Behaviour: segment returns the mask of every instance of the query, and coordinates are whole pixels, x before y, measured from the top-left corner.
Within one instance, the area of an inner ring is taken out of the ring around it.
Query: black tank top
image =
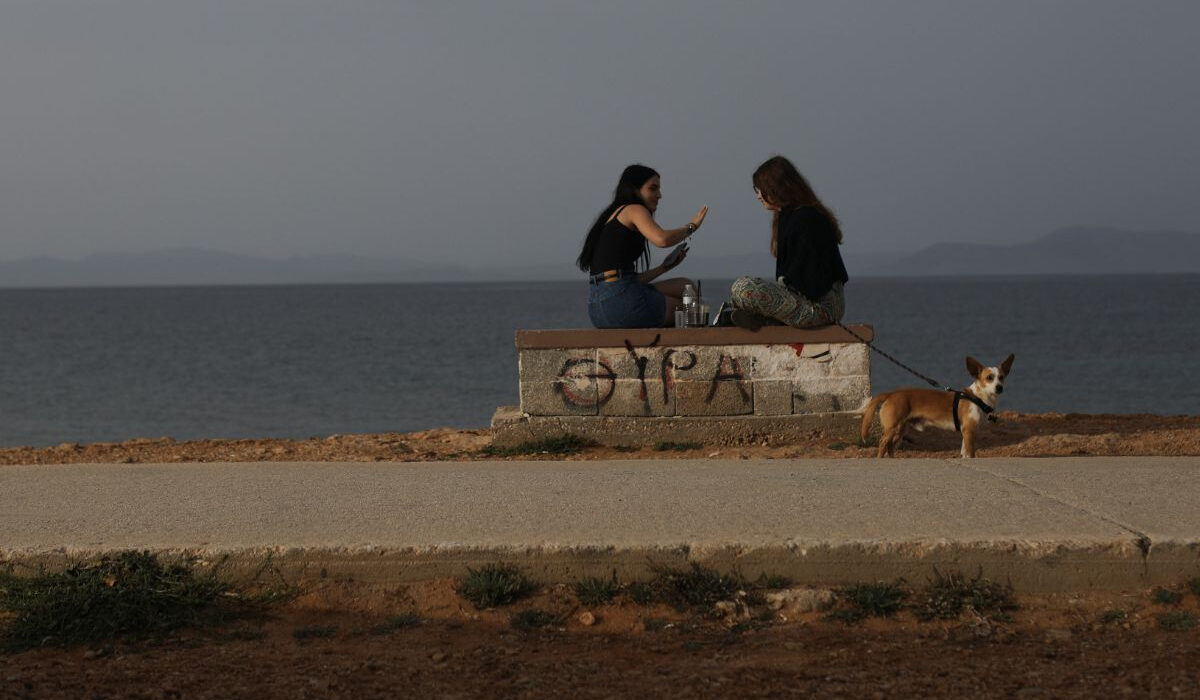
[[[598,274],[605,271],[615,269],[627,270],[634,269],[638,258],[642,256],[645,250],[646,240],[642,235],[621,223],[617,217],[624,207],[620,207],[605,225],[600,234],[595,246],[589,268],[592,274]]]

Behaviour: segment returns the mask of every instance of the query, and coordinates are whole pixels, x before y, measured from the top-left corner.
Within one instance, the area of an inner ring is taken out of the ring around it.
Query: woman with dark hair
[[[684,278],[673,278],[653,284],[651,282],[680,263],[686,255],[686,247],[681,247],[657,267],[649,268],[649,244],[663,248],[683,242],[701,226],[708,209],[703,206],[690,223],[680,228],[664,230],[655,222],[653,215],[662,197],[660,175],[649,167],[634,164],[626,167],[620,178],[612,201],[597,217],[587,235],[577,263],[580,269],[590,274],[588,309],[590,319],[597,328],[633,328],[672,326],[674,308],[680,303],[684,287],[692,282]],[[636,271],[639,259],[644,270]]]
[[[790,161],[779,155],[762,163],[753,175],[754,192],[765,209],[774,212],[770,250],[776,261],[775,282],[753,277],[739,278],[731,288],[731,301],[735,309],[731,316],[735,325],[753,330],[768,324],[783,324],[795,327],[828,325],[842,319],[845,306],[843,286],[849,279],[838,248],[842,241],[840,226],[834,213],[821,202],[809,184]]]

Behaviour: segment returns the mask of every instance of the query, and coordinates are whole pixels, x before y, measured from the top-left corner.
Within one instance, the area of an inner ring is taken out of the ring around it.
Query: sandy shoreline
[[[849,458],[874,456],[874,450],[829,437],[785,444],[692,444],[681,449],[662,449],[650,444],[636,449],[588,447],[575,454],[497,456],[487,451],[493,433],[488,429],[441,429],[414,432],[336,435],[303,439],[215,439],[179,441],[169,438],[137,438],[118,443],[68,444],[42,448],[24,447],[0,448],[0,465],[27,464],[182,462],[393,461],[397,462],[552,458],[557,459],[656,459],[709,457],[732,458]],[[998,423],[990,425],[980,441],[979,457],[1124,456],[1177,456],[1200,455],[1200,416],[1114,415],[1000,412]],[[947,432],[932,430],[914,436],[914,441],[901,449],[900,457],[956,457],[958,450],[958,436]]]

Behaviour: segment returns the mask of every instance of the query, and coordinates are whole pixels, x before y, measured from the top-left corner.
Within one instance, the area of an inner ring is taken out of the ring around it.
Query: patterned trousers
[[[756,277],[742,277],[733,284],[731,290],[731,302],[737,308],[752,312],[790,326],[799,328],[828,325],[835,320],[840,321],[844,315],[845,305],[843,283],[835,282],[832,289],[816,303],[793,291],[780,281],[769,281]]]

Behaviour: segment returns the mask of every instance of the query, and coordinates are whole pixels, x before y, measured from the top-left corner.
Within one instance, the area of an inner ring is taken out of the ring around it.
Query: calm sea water
[[[46,445],[64,442],[117,441],[135,437],[303,437],[343,433],[486,426],[496,406],[517,403],[516,328],[587,327],[584,285],[577,283],[499,283],[495,284],[0,290],[0,445]],[[969,353],[991,365],[1012,351],[1017,357],[1002,407],[1024,411],[1200,414],[1200,276],[930,279],[858,278],[849,283],[847,321],[874,324],[878,345],[924,373],[957,386],[967,384],[963,357]],[[872,357],[874,391],[921,383],[878,356]],[[705,280],[705,295],[718,302],[729,281]]]

